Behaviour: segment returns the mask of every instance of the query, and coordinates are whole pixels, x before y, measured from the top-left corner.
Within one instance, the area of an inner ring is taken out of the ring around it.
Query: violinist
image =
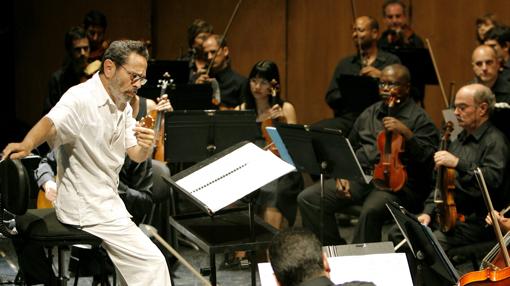
[[[249,86],[245,89],[244,100],[240,110],[252,109],[256,111],[258,121],[263,129],[268,121],[270,125],[274,126],[281,122],[283,123],[296,124],[297,120],[296,112],[293,105],[289,102],[282,99],[277,85],[280,81],[279,73],[277,65],[273,61],[263,60],[256,63],[253,67],[249,75]],[[281,229],[284,216],[292,227],[294,223],[297,209],[296,200],[297,192],[303,188],[303,178],[299,172],[293,172],[276,180],[261,188],[258,197],[257,204],[263,211],[263,216],[264,220],[276,228]],[[264,145],[271,144],[270,138],[264,138]]]
[[[367,16],[360,16],[354,22],[352,28],[353,29],[352,36],[353,42],[357,52],[356,54],[345,58],[340,61],[336,67],[325,97],[327,103],[334,113],[334,119],[327,119],[315,124],[319,126],[341,129],[347,135],[360,112],[353,110],[353,108],[345,104],[344,96],[340,92],[338,84],[338,78],[343,74],[368,76],[379,78],[383,68],[391,64],[400,63],[400,60],[395,55],[379,50],[377,46],[377,40],[379,36],[379,26],[377,22],[374,18]]]
[[[86,79],[84,71],[88,64],[89,54],[89,41],[83,28],[76,26],[78,27],[72,27],[65,35],[64,41],[66,53],[62,67],[51,75],[49,82],[49,93],[44,102],[43,110],[43,114],[46,114],[59,100],[64,93],[71,87],[78,84]]]
[[[202,44],[203,51],[207,59],[207,64],[211,65],[197,71],[194,82],[198,84],[210,83],[212,85],[214,98],[219,98],[220,107],[224,107],[226,109],[238,109],[241,102],[241,98],[242,88],[246,81],[246,79],[231,68],[231,64],[230,51],[228,47],[226,39],[222,39],[220,35],[212,34]]]
[[[413,102],[409,97],[410,75],[407,68],[399,64],[394,64],[383,69],[380,81],[379,92],[383,100],[374,104],[363,111],[356,121],[349,135],[349,139],[361,166],[367,174],[371,173],[380,158],[377,143],[378,135],[387,131],[403,137],[404,144],[402,153],[397,154],[407,173],[407,179],[402,189],[397,192],[378,189],[374,183],[364,184],[339,178],[325,180],[324,225],[324,245],[332,245],[345,244],[345,240],[340,237],[334,214],[351,205],[361,205],[362,209],[354,233],[353,243],[377,242],[381,240],[381,232],[384,221],[392,217],[384,204],[389,201],[395,201],[410,209],[419,210],[428,194],[429,190],[426,186],[431,185],[431,176],[433,164],[432,156],[439,141],[439,134],[434,124],[424,110]],[[308,228],[319,236],[320,232],[320,222],[317,214],[320,209],[320,185],[318,183],[307,188],[298,195],[298,206],[301,212],[304,227]],[[395,102],[394,107],[389,108],[388,104],[390,96]]]
[[[179,59],[180,60],[188,61],[190,69],[190,78],[189,76],[190,83],[198,69],[203,69],[207,63],[207,59],[203,51],[202,46],[204,41],[207,37],[213,33],[213,26],[204,20],[200,19],[195,19],[192,23],[187,30],[188,48],[186,54],[182,55]]]
[[[457,93],[455,99],[455,115],[460,125],[463,129],[455,141],[450,144],[448,150],[435,152],[434,157],[435,165],[455,169],[455,186],[453,190],[454,198],[459,219],[451,230],[446,233],[435,229],[434,234],[446,253],[451,248],[494,239],[494,232],[489,228],[485,228],[485,218],[488,210],[485,205],[473,171],[476,167],[480,167],[484,175],[490,195],[496,209],[502,209],[505,203],[502,188],[504,182],[505,170],[509,156],[508,142],[502,133],[492,125],[488,117],[494,107],[495,99],[494,95],[489,88],[480,84],[470,84],[461,88]],[[426,202],[422,214],[418,216],[418,220],[424,224],[435,227],[435,214],[437,210],[432,198],[433,191]]]
[[[390,51],[402,48],[424,48],[424,42],[412,29],[409,25],[406,13],[406,4],[399,0],[386,0],[382,6],[384,20],[386,24],[387,28],[382,34],[378,42],[378,47],[385,51]]]
[[[105,40],[104,36],[106,31],[107,25],[107,21],[106,17],[102,12],[95,10],[90,10],[85,16],[83,21],[83,25],[90,43],[90,52],[89,63],[93,62],[97,60],[101,61],[104,54],[109,45],[109,41]]]

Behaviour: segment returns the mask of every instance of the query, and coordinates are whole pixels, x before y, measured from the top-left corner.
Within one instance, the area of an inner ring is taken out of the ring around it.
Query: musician
[[[185,60],[189,62],[190,72],[190,83],[192,83],[193,76],[199,69],[203,69],[207,63],[207,59],[203,51],[202,46],[205,39],[213,33],[213,26],[204,20],[200,19],[195,19],[189,27],[188,27],[187,31],[188,49],[185,55],[181,56],[178,60]]]
[[[386,51],[390,51],[402,48],[424,48],[423,40],[411,29],[408,22],[406,12],[406,4],[399,0],[388,0],[384,2],[382,9],[384,20],[386,24],[387,28],[382,34],[378,42],[379,49]]]
[[[89,63],[93,62],[97,60],[101,61],[104,54],[110,42],[104,38],[107,26],[107,20],[105,15],[101,12],[97,10],[90,10],[85,16],[83,21],[83,25],[90,43],[90,52]]]
[[[43,114],[45,114],[58,102],[62,95],[71,87],[78,84],[85,79],[84,70],[88,64],[89,52],[89,41],[83,28],[76,26],[78,27],[72,27],[65,35],[64,42],[66,53],[63,65],[60,69],[53,73],[49,81],[49,92],[44,101]]]
[[[434,154],[435,166],[442,166],[455,169],[455,187],[453,191],[457,212],[465,218],[459,219],[453,229],[445,233],[435,229],[434,234],[446,252],[450,248],[493,239],[494,232],[488,228],[484,227],[487,210],[473,171],[477,166],[481,169],[495,208],[500,209],[506,202],[501,189],[504,180],[507,163],[509,156],[508,142],[504,136],[489,120],[490,112],[494,108],[495,96],[488,87],[480,84],[470,84],[463,87],[457,92],[455,100],[455,114],[460,126],[463,130],[455,141],[451,143],[447,151],[439,151]],[[424,224],[428,225],[434,222],[436,207],[433,201],[433,191],[426,202],[422,214],[418,216],[418,220]]]
[[[477,40],[480,45],[485,43],[486,38],[486,33],[491,29],[494,27],[499,25],[495,14],[491,13],[487,13],[487,14],[477,18],[475,23],[476,25],[476,34]]]
[[[484,44],[493,48],[496,52],[496,54],[500,62],[500,72],[499,76],[503,78],[508,81],[510,80],[510,28],[502,26],[497,26],[490,29],[486,34],[486,39]]]
[[[334,119],[330,119],[317,123],[318,126],[330,127],[343,130],[345,134],[348,134],[355,120],[360,112],[345,104],[344,96],[340,92],[337,80],[341,74],[370,76],[375,78],[379,78],[383,68],[391,64],[400,63],[400,60],[392,54],[382,51],[377,48],[377,41],[379,34],[379,26],[376,20],[368,16],[362,16],[357,18],[353,24],[353,31],[352,36],[354,44],[358,53],[341,60],[336,67],[325,97],[327,103],[334,113]]]
[[[501,102],[510,103],[510,82],[504,79],[499,72],[500,64],[495,50],[489,46],[481,45],[474,49],[472,56],[472,65],[475,76],[473,82],[482,84],[490,89],[494,93],[496,102],[499,103]],[[491,117],[493,124],[502,131],[510,139],[510,130],[509,126],[506,122],[507,113],[503,110],[496,109],[494,113]]]
[[[70,89],[50,112],[37,123],[20,143],[10,143],[3,151],[3,157],[15,159],[24,157],[43,142],[49,141],[53,148],[58,148],[59,169],[57,199],[55,205],[57,217],[61,222],[78,227],[101,238],[103,246],[108,253],[119,273],[118,277],[122,284],[161,285],[171,285],[169,272],[164,257],[161,252],[141,230],[130,220],[130,216],[117,191],[118,173],[122,166],[126,152],[134,162],[141,162],[151,157],[154,140],[154,133],[152,129],[136,126],[129,102],[146,80],[145,75],[147,67],[148,51],[142,42],[125,40],[113,42],[105,52],[100,72],[84,83]]]
[[[212,84],[214,94],[218,90],[221,106],[230,109],[238,108],[241,103],[242,86],[246,83],[246,79],[231,68],[230,52],[227,43],[226,39],[222,39],[220,35],[214,34],[208,37],[203,43],[202,46],[204,53],[207,57],[208,64],[211,65],[209,74],[206,73],[207,68],[197,71],[197,77],[194,82],[198,84],[202,84],[208,82]],[[216,82],[219,88],[215,88]],[[216,58],[214,56],[216,52]]]
[[[334,214],[351,205],[361,205],[362,209],[354,233],[353,243],[376,242],[381,241],[381,233],[383,222],[391,217],[384,203],[390,201],[396,201],[410,209],[419,210],[428,194],[433,164],[432,156],[439,141],[438,131],[426,112],[409,98],[410,76],[408,69],[400,64],[394,64],[383,69],[380,81],[380,94],[383,99],[387,99],[391,96],[400,102],[389,110],[386,100],[376,103],[363,111],[356,121],[349,135],[355,154],[366,173],[371,173],[380,158],[377,142],[380,132],[385,130],[404,136],[404,152],[400,154],[400,158],[407,172],[408,178],[402,190],[396,192],[381,190],[376,187],[373,182],[367,185],[342,179],[335,180],[331,179],[325,181],[324,224],[324,245],[332,245],[345,244],[345,240],[340,237]],[[317,182],[298,195],[298,206],[301,212],[304,227],[309,228],[318,236],[320,235],[320,223],[318,215],[320,208],[320,186]]]
[[[241,110],[254,109],[257,114],[257,121],[263,129],[269,120],[271,122],[270,126],[282,123],[297,124],[297,117],[295,109],[292,103],[283,100],[280,96],[279,86],[277,86],[280,81],[278,66],[273,61],[265,60],[261,60],[254,65],[249,75],[249,85],[244,89],[243,102],[241,106]],[[294,223],[297,209],[296,200],[297,192],[303,188],[303,178],[299,172],[292,172],[272,182],[261,188],[258,196],[257,205],[263,209],[263,219],[277,229],[281,229],[284,216],[291,227]],[[270,138],[265,140],[262,144],[270,143]],[[274,99],[272,95],[273,87],[275,92]]]
[[[314,234],[305,229],[294,228],[283,230],[274,236],[268,251],[269,260],[274,272],[275,278],[278,285],[284,286],[288,285],[311,286],[324,286],[335,285],[330,279],[330,274],[331,270],[326,256],[322,250],[321,244]],[[370,282],[353,281],[341,284],[338,286],[369,286],[374,284]]]

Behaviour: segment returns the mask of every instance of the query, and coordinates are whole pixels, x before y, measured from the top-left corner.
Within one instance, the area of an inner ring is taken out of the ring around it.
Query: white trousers
[[[121,282],[121,285],[137,285],[144,286],[148,285],[167,286],[171,286],[170,274],[164,256],[155,244],[128,218],[123,218],[110,222],[92,226],[83,227],[83,230],[88,232],[102,239],[103,241],[102,245],[108,254],[120,275],[117,279]]]

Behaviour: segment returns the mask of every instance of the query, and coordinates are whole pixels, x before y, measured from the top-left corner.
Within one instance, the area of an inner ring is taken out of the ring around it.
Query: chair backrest
[[[24,215],[27,209],[30,187],[30,178],[25,168],[20,160],[6,159],[0,162],[0,190],[1,194],[0,201],[0,210],[3,216],[5,210],[14,215]]]

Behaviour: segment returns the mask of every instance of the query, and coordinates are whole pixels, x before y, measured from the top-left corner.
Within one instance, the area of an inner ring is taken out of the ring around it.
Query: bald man
[[[484,227],[487,210],[476,180],[473,171],[477,167],[481,168],[495,208],[500,209],[504,204],[502,189],[509,154],[508,143],[501,131],[494,127],[489,119],[491,111],[494,107],[495,97],[489,88],[481,84],[471,84],[461,88],[456,95],[454,112],[460,125],[463,129],[456,141],[452,142],[447,150],[439,151],[434,154],[434,159],[436,167],[442,166],[455,169],[455,188],[453,192],[458,214],[462,215],[464,219],[459,219],[451,231],[445,233],[439,230],[433,232],[445,251],[455,247],[494,239],[494,234],[492,229]],[[430,225],[434,228],[437,224],[434,219],[437,211],[433,198],[433,190],[426,202],[423,212],[418,218],[423,224]]]
[[[327,119],[317,123],[317,126],[340,129],[347,135],[357,117],[363,110],[357,110],[347,104],[346,96],[353,96],[351,95],[344,95],[340,93],[338,82],[339,77],[344,74],[370,76],[376,78],[380,77],[382,68],[392,64],[401,62],[395,55],[379,50],[377,46],[377,41],[379,37],[379,26],[377,22],[374,18],[367,16],[361,16],[356,19],[352,27],[352,37],[357,53],[341,60],[336,67],[325,97],[327,103],[334,113],[334,119]]]

